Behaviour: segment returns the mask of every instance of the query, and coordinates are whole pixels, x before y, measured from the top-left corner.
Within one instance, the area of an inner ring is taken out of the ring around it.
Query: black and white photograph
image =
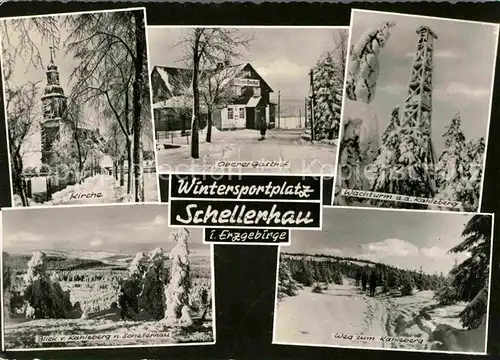
[[[127,205],[95,205],[76,207],[67,207],[3,209],[2,249],[3,351],[62,349],[203,345],[215,344],[215,329],[213,293],[213,261],[212,246],[203,244],[203,229],[169,228],[166,215],[168,204],[131,204]]]
[[[312,237],[310,232],[294,231],[292,244],[279,250],[273,344],[372,349],[480,354],[486,354],[487,344],[493,225],[493,215],[437,211],[429,212],[336,207],[325,209],[322,230]]]
[[[157,202],[159,197],[151,104],[145,8],[7,18],[1,20],[1,26],[3,91],[10,160],[11,187],[14,207],[27,207],[75,204],[100,204]]]
[[[158,171],[164,173],[229,173],[334,175],[347,50],[348,27],[177,27],[153,26],[147,29],[151,58],[151,76]]]
[[[348,64],[345,82],[335,195],[335,205],[471,212],[477,212],[480,208],[491,110],[499,28],[498,24],[372,11],[352,10],[350,31]]]

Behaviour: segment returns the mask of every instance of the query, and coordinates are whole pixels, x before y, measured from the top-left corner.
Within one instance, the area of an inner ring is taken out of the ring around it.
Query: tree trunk
[[[192,78],[193,86],[193,102],[192,125],[191,157],[195,159],[199,159],[199,134],[198,130],[199,124],[199,113],[200,109],[199,98],[198,78],[200,58],[199,57],[200,38],[202,29],[195,29],[195,40],[193,58],[193,80]]]
[[[211,143],[212,130],[213,116],[213,112],[211,108],[208,109],[207,120],[207,128],[206,141],[207,143]]]
[[[120,157],[120,165],[119,163],[120,171],[120,177],[119,175],[120,186],[124,187],[124,158],[122,157]]]
[[[127,164],[128,168],[127,175],[127,194],[131,194],[132,178],[132,143],[129,137],[126,141],[127,153]]]
[[[24,184],[23,178],[22,177],[23,165],[21,156],[19,154],[15,154],[13,158],[13,184],[16,191],[15,192],[20,196],[23,207],[29,206],[28,200],[26,194],[26,190]]]
[[[145,59],[144,57],[146,44],[144,19],[142,11],[134,11],[135,29],[136,61],[135,59],[135,79],[133,85],[133,106],[134,114],[133,125],[134,147],[133,151],[134,163],[134,168],[135,202],[144,202],[143,163],[142,129],[141,116],[141,91],[143,87],[143,71]]]

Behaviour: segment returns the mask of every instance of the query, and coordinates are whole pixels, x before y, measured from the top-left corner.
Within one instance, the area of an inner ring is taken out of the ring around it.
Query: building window
[[[228,108],[227,111],[228,109],[228,113],[227,118],[231,120],[232,120],[234,115],[233,113],[234,109],[232,108]]]
[[[259,87],[255,87],[253,93],[254,96],[256,97],[260,97],[261,95],[261,88]]]
[[[234,95],[237,96],[241,96],[242,94],[242,88],[238,86],[235,86],[234,89]]]
[[[245,109],[244,107],[240,107],[239,110],[239,117],[242,119],[246,118],[245,117]]]

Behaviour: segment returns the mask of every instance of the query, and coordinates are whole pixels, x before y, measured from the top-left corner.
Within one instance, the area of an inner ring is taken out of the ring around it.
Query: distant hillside
[[[280,102],[280,115],[283,119],[283,117],[298,117],[300,111],[304,117],[304,109],[305,103],[304,99],[284,99],[282,98]],[[277,97],[271,101],[277,103]],[[276,107],[276,116],[278,116],[277,109]]]
[[[66,252],[62,250],[56,250],[54,251],[43,251],[47,256],[47,270],[50,272],[54,271],[61,272],[84,270],[121,269],[126,269],[136,254],[132,254],[91,251],[79,251],[75,250]],[[10,254],[8,262],[12,270],[19,275],[25,273],[27,269],[27,265],[33,254]],[[192,268],[206,268],[210,269],[210,258],[206,256],[189,255],[189,259]],[[166,260],[166,267],[172,266],[170,260]],[[165,254],[168,256],[168,252]]]
[[[293,253],[288,253],[282,252],[281,254],[284,258],[297,259],[301,259],[321,261],[326,261],[337,260],[357,265],[362,266],[369,266],[371,267],[377,265],[377,263],[369,260],[352,258],[348,257],[344,257],[331,255],[317,254]]]

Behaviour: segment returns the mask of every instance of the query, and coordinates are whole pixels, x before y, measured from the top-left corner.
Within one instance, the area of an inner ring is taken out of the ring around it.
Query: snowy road
[[[301,134],[305,131],[300,129],[269,130],[264,141],[259,141],[260,136],[258,131],[252,130],[240,130],[214,133],[212,143],[200,143],[200,159],[193,160],[190,156],[190,149],[188,145],[175,149],[158,151],[159,172],[196,172],[259,173],[308,174],[317,174],[332,175],[334,171],[334,165],[336,158],[336,150],[334,146],[323,144],[312,144],[301,139]],[[237,161],[242,162],[265,161],[289,162],[283,167],[263,167],[257,168],[250,166],[244,168],[240,167],[220,167],[225,163],[230,163]]]
[[[360,291],[346,281],[344,285],[329,285],[329,289],[319,293],[313,293],[310,288],[305,288],[295,296],[285,298],[278,306],[276,314],[275,335],[274,341],[280,343],[290,343],[345,346],[361,346],[382,348],[385,344],[379,341],[358,339],[354,338],[348,339],[335,338],[335,334],[358,335],[369,337],[387,335],[386,326],[388,315],[386,305],[377,299],[358,293]]]

